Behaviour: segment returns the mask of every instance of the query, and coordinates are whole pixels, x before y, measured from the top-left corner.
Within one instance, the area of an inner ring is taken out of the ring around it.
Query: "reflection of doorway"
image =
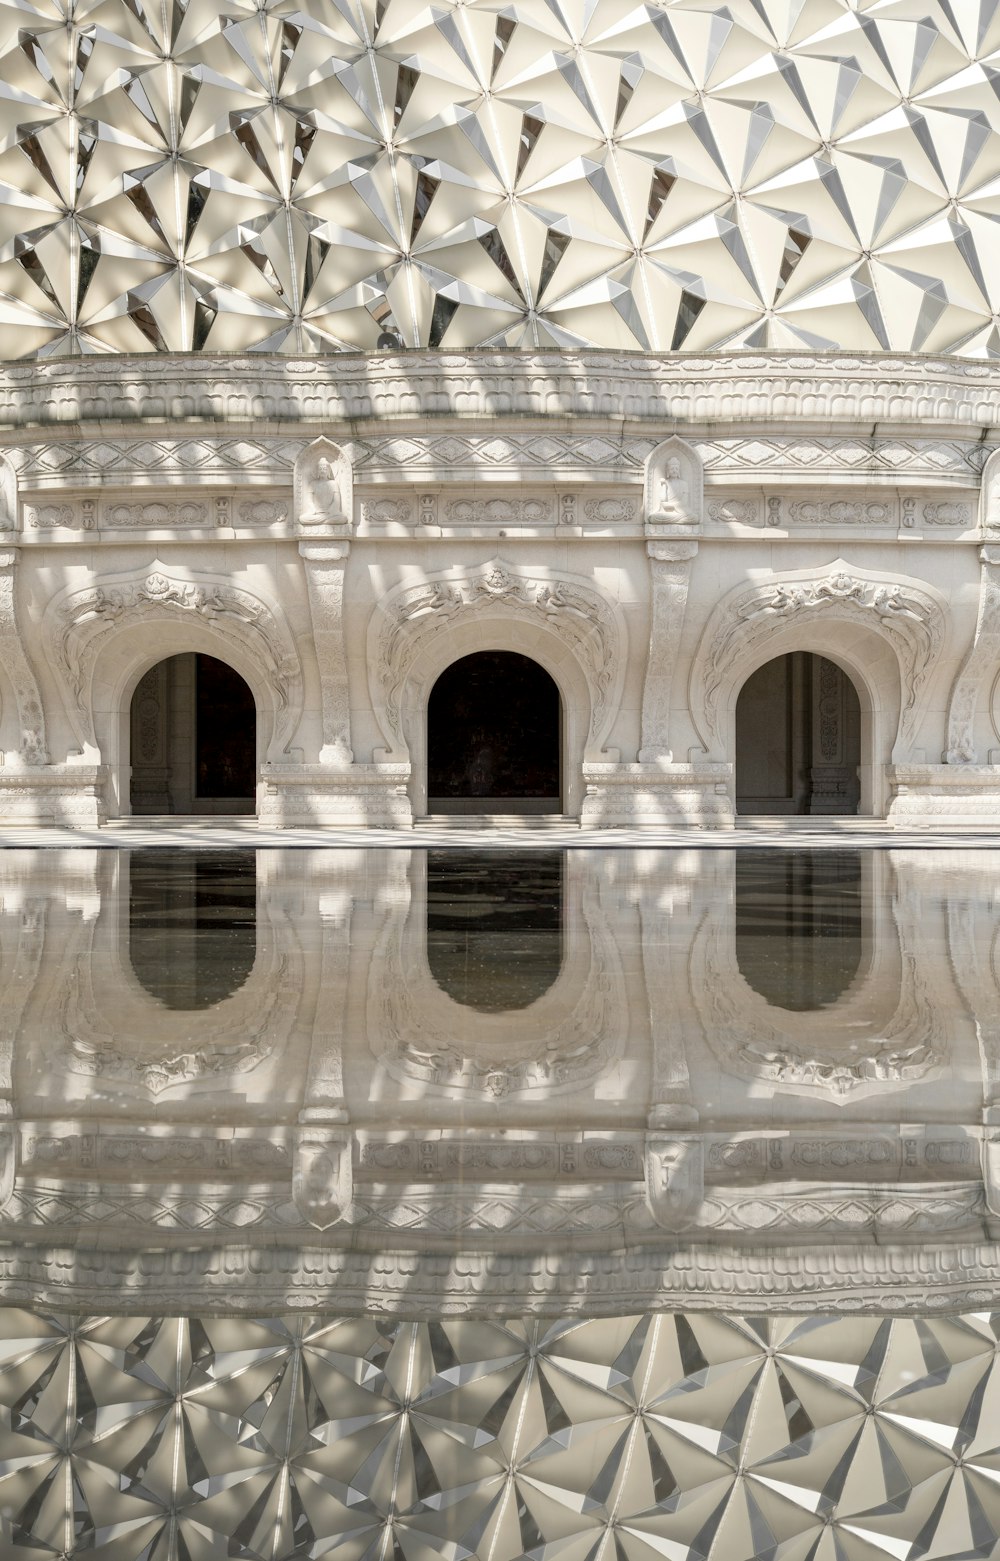
[[[485,1014],[525,1009],[549,991],[561,971],[564,946],[564,853],[557,851],[506,852],[430,851],[427,857],[427,954],[430,971],[437,985],[456,1002]]]
[[[451,665],[437,678],[428,703],[428,806],[430,812],[491,812],[560,813],[561,809],[561,706],[558,688],[547,672],[530,658],[513,652],[489,651],[469,655]]]
[[[200,851],[174,853],[163,848],[129,852],[129,958],[136,978],[148,993],[172,1010],[195,1011],[210,1007],[234,994],[247,981],[256,960],[256,852],[232,851],[219,856]]]
[[[775,658],[752,674],[741,689],[736,710],[736,774],[737,812],[743,814],[827,815],[854,814],[858,812],[861,719],[858,695],[849,677],[832,660],[806,652],[795,652]]]
[[[760,851],[750,849],[735,853],[735,932],[737,964],[746,982],[771,1006],[794,1012],[809,1012],[831,1006],[844,996],[857,977],[862,959],[869,908],[865,901],[860,851]]]
[[[256,776],[256,709],[253,696],[243,678],[224,662],[207,655],[191,653],[166,658],[147,672],[133,694],[130,721],[131,755],[131,806],[133,814],[213,814],[252,813],[255,808]]]

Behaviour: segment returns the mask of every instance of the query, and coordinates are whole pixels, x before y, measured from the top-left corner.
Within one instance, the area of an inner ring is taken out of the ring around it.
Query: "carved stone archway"
[[[725,760],[732,757],[735,737],[735,705],[740,688],[753,671],[775,657],[796,649],[815,651],[839,665],[853,681],[862,706],[861,812],[880,812],[882,803],[882,767],[905,757],[911,749],[925,711],[929,681],[938,662],[946,633],[946,612],[937,592],[906,577],[872,573],[839,559],[823,569],[785,572],[730,591],[718,604],[707,621],[691,668],[690,705],[693,723],[708,757]]]
[[[146,670],[165,658],[186,651],[204,652],[227,663],[244,678],[253,693],[258,715],[258,761],[279,761],[299,726],[303,707],[302,669],[295,642],[280,607],[257,594],[233,586],[223,577],[184,571],[154,566],[101,580],[92,586],[58,592],[46,609],[42,623],[43,643],[61,687],[67,716],[87,758],[110,765],[111,808],[123,807],[127,795],[128,729],[131,696]]]
[[[446,666],[469,652],[489,649],[517,651],[538,662],[552,677],[560,690],[564,712],[563,763],[565,810],[575,814],[582,803],[582,762],[617,760],[618,754],[606,746],[619,709],[626,657],[626,632],[620,609],[591,583],[578,577],[528,569],[494,560],[482,566],[428,575],[417,585],[402,585],[389,593],[372,616],[368,636],[369,684],[373,708],[388,747],[375,756],[388,762],[411,762],[414,773],[414,811],[426,809],[426,709],[431,686]]]

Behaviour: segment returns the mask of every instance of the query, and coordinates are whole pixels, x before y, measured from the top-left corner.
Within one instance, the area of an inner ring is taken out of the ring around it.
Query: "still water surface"
[[[997,1557],[1000,1543],[1000,851],[367,851],[6,851],[0,857],[0,1407],[0,1557],[99,1555],[109,1561],[321,1557],[356,1561],[862,1561]]]

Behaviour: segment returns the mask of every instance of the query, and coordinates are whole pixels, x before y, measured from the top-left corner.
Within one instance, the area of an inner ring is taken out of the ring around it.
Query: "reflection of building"
[[[269,0],[204,33],[185,5],[46,8],[28,0],[0,17],[0,72],[16,105],[0,167],[7,217],[0,249],[0,359],[0,402],[0,818],[91,824],[140,814],[257,812],[272,823],[408,824],[432,811],[549,812],[591,822],[730,824],[736,811],[874,815],[898,821],[993,820],[1000,797],[1000,335],[993,207],[1000,132],[990,6],[888,3],[674,0],[606,22],[598,7],[439,5],[417,21],[401,0],[328,7],[302,24]]]
[[[995,1279],[1000,1160],[994,1140],[1000,1096],[992,855],[796,853],[794,873],[765,877],[729,853],[543,853],[539,870],[512,862],[525,887],[491,897],[488,854],[455,875],[450,860],[396,849],[359,853],[256,852],[221,861],[80,850],[0,860],[4,1088],[2,1236],[8,1299],[26,1273],[39,1300],[105,1308],[123,1284],[139,1305],[278,1310],[316,1291],[344,1312],[399,1308],[426,1315],[508,1306],[518,1311],[716,1304],[723,1293],[765,1309],[854,1306],[860,1290],[905,1310]],[[177,923],[184,903],[202,922],[202,942],[152,941]],[[757,945],[764,922],[789,974],[784,983],[763,965]],[[211,942],[220,925],[234,930],[220,959]],[[71,1235],[78,1261],[67,1271],[59,1253]]]

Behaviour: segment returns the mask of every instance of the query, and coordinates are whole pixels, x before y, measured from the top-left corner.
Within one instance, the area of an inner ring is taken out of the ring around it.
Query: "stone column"
[[[651,562],[651,629],[641,715],[641,745],[638,757],[640,763],[672,762],[669,734],[672,688],[688,593],[691,562],[699,551],[696,541],[647,541],[647,553]]]
[[[17,554],[15,550],[0,552],[0,658],[13,689],[18,711],[20,733],[19,754],[21,762],[30,766],[45,765],[49,762],[41,697],[35,675],[26,656],[17,620],[15,571]]]
[[[300,543],[299,550],[305,566],[322,698],[322,743],[319,762],[343,768],[353,763],[350,739],[350,707],[343,621],[344,576],[350,547],[349,541],[311,541]]]

